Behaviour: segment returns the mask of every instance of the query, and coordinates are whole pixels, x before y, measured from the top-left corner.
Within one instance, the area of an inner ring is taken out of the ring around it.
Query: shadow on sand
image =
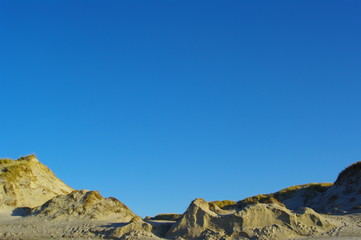
[[[30,215],[31,211],[31,209],[26,207],[22,207],[14,209],[11,215],[14,216],[19,216],[24,217]]]

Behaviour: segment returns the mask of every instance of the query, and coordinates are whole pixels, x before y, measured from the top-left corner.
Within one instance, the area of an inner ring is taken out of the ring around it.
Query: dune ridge
[[[306,237],[310,239],[340,237],[347,239],[361,237],[361,161],[348,167],[340,173],[335,183],[316,183],[293,186],[271,194],[256,195],[239,201],[226,200],[209,202],[198,198],[193,201],[183,214],[161,214],[143,219],[134,213],[120,201],[111,197],[104,199],[98,191],[80,190],[74,190],[57,178],[53,172],[37,160],[36,155],[30,155],[17,160],[5,159],[0,159],[0,239],[10,240],[25,239],[31,240],[50,239],[128,239],[132,240],[161,239],[174,239],[178,240],[187,239],[229,240],[234,239],[270,240],[295,239],[301,237]]]

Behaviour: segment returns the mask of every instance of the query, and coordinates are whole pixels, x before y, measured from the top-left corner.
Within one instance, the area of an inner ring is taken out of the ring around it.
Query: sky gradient
[[[37,1],[0,1],[0,157],[11,157],[15,159],[22,155],[34,153],[67,184],[76,189],[98,190],[106,197],[114,195],[141,216],[170,212],[182,213],[194,198],[199,197],[208,200],[240,200],[251,195],[274,192],[288,186],[313,182],[333,182],[341,170],[361,158],[361,1],[336,1],[177,1],[173,0],[153,1]]]

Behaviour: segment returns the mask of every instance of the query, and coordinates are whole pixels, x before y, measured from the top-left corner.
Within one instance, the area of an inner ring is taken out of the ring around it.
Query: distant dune
[[[0,239],[20,240],[61,239],[128,239],[132,240],[159,239],[204,239],[211,240],[250,239],[254,240],[285,239],[339,239],[348,240],[361,239],[361,162],[357,162],[341,172],[335,183],[315,183],[293,186],[271,194],[257,195],[238,201],[227,200],[208,202],[202,199],[195,199],[183,214],[161,214],[143,219],[135,214],[126,206],[115,198],[103,198],[99,192],[86,190],[75,190],[68,186],[56,177],[54,173],[38,161],[35,155],[30,155],[17,160],[5,159],[0,159]]]

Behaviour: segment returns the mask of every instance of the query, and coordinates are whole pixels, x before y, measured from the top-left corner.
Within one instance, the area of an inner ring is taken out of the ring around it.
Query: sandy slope
[[[332,240],[360,240],[361,238],[361,214],[359,213],[355,213],[357,214],[353,214],[334,216],[335,215],[328,216],[328,218],[336,227],[325,233],[324,233],[317,237],[311,238],[307,237],[303,238],[295,238],[298,240],[313,240],[317,239]]]
[[[46,217],[32,216],[25,217],[19,216],[11,216],[12,212],[11,208],[0,208],[0,239],[5,240],[32,240],[59,239],[68,240],[72,239],[83,240],[117,239],[140,240],[147,240],[145,239],[156,240],[163,239],[154,235],[158,228],[159,233],[163,231],[162,226],[170,225],[170,222],[163,223],[162,221],[150,221],[147,223],[139,219],[134,222],[114,222],[114,219],[93,220],[74,218],[66,216],[50,220]],[[361,214],[337,215],[323,215],[323,217],[336,226],[330,230],[317,236],[300,238],[289,238],[293,240],[313,240],[317,239],[332,240],[352,240],[361,239]],[[199,239],[218,239],[216,235],[210,235],[205,238],[196,238]],[[171,237],[168,239],[182,239],[178,237]],[[268,239],[278,239],[276,238],[265,238]]]
[[[147,224],[143,222],[139,223],[131,222],[133,223],[125,222],[114,222],[114,219],[93,220],[68,217],[58,218],[54,220],[48,220],[50,219],[36,216],[24,217],[5,216],[5,214],[2,214],[2,220],[0,223],[0,240],[37,240],[60,239],[64,240],[85,239],[97,240],[104,239],[118,239],[117,236],[121,237],[123,233],[117,229],[123,229],[128,232],[132,227],[135,229],[140,230],[139,224]],[[141,235],[150,239],[157,239],[153,234],[145,232],[141,234]],[[136,239],[141,239],[140,237]]]
[[[41,205],[52,198],[61,194],[66,194],[71,192],[74,190],[58,178],[56,176],[51,170],[37,160],[35,156],[29,154],[29,156],[21,158],[17,160],[2,161],[0,165],[0,206],[25,207],[36,207]]]
[[[38,217],[23,217],[9,216],[2,211],[0,226],[0,239],[7,240],[30,240],[61,239],[65,240],[72,239],[83,240],[87,239],[91,240],[110,239],[118,239],[114,234],[115,230],[125,226],[129,226],[129,223],[115,223],[106,219],[101,221],[97,220],[88,220],[64,218],[50,221],[46,219],[42,219]],[[361,214],[349,214],[351,215],[337,216],[328,216],[328,220],[338,226],[325,233],[318,237],[308,238],[292,238],[290,239],[305,240],[325,239],[330,240],[352,240],[361,239]],[[159,239],[151,233],[136,231],[131,234],[125,235],[122,239]]]

